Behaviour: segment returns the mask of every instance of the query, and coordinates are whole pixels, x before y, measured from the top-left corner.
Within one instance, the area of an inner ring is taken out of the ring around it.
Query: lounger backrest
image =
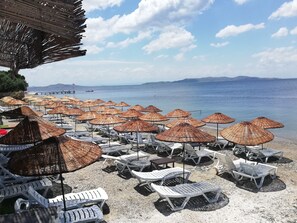
[[[193,148],[190,144],[186,143],[185,146],[185,150],[187,154],[191,156],[195,156],[196,154],[195,149],[193,149]]]
[[[229,156],[225,155],[226,154],[217,153],[216,156],[219,160],[221,165],[222,165],[227,169],[231,171],[232,170],[236,170],[236,166],[234,164],[232,160]]]
[[[242,172],[251,176],[256,176],[257,174],[257,170],[256,172],[257,167],[256,165],[252,165],[247,163],[240,163],[240,168]]]
[[[48,199],[47,199],[40,194],[30,186],[28,190],[28,194],[30,199],[36,201],[43,206],[47,208],[49,207],[49,204]]]

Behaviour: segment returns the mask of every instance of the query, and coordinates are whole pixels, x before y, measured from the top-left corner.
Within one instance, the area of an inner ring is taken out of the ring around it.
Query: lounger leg
[[[182,204],[179,206],[174,206],[174,205],[170,199],[169,197],[164,198],[167,200],[170,205],[172,210],[175,211],[181,210],[184,209],[184,208],[189,200],[190,200],[190,197],[186,197]]]
[[[261,177],[261,179],[258,185],[257,180],[256,178],[254,178],[254,182],[255,182],[257,188],[260,189],[262,187],[265,177],[266,176]]]
[[[214,203],[215,202],[219,199],[221,192],[221,190],[217,190],[216,193],[215,197],[211,199],[204,193],[203,192],[203,197],[210,203]]]

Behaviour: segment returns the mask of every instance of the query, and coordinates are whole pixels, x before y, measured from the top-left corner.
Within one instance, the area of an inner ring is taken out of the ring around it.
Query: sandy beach
[[[266,180],[263,187],[258,191],[250,185],[246,189],[243,185],[239,185],[229,176],[217,176],[214,166],[217,161],[203,163],[195,167],[194,165],[186,165],[187,170],[191,170],[190,181],[193,182],[206,180],[218,185],[222,188],[222,195],[217,204],[213,206],[206,203],[201,198],[191,201],[183,211],[172,212],[169,208],[167,202],[160,202],[158,194],[147,191],[145,188],[138,187],[138,181],[134,178],[128,175],[126,179],[119,176],[117,171],[113,168],[103,164],[103,159],[81,170],[72,173],[64,174],[66,184],[70,186],[74,191],[79,191],[101,187],[105,189],[109,196],[107,204],[104,208],[104,218],[106,222],[114,223],[119,222],[188,222],[194,221],[200,222],[297,222],[297,163],[296,142],[277,138],[270,143],[267,143],[266,146],[284,151],[284,157],[282,160],[268,163],[278,167],[277,178],[272,181]],[[230,148],[219,152],[231,154],[235,159]],[[214,135],[215,131],[206,127],[202,128]],[[180,159],[176,158],[176,165],[181,167]]]
[[[292,141],[276,137],[272,142],[265,144],[265,146],[284,151],[284,158],[280,160],[275,160],[268,163],[278,167],[276,179],[272,180],[268,177],[265,179],[264,186],[258,191],[253,183],[247,182],[243,184],[237,183],[231,176],[227,175],[218,176],[214,167],[217,161],[204,160],[199,165],[195,166],[191,163],[186,163],[186,169],[191,170],[190,182],[207,181],[219,185],[222,189],[222,193],[217,203],[213,204],[209,204],[201,197],[191,199],[185,209],[175,212],[171,211],[167,202],[159,199],[157,192],[152,192],[143,187],[138,187],[138,180],[132,177],[128,174],[121,176],[112,164],[103,163],[103,158],[89,166],[72,173],[63,174],[66,192],[77,192],[102,187],[110,197],[103,208],[104,220],[110,223],[127,222],[131,223],[152,222],[190,222],[194,220],[196,222],[257,222],[262,223],[267,222],[297,222],[297,143]],[[236,159],[232,152],[232,147],[218,151],[229,155]],[[212,135],[216,134],[214,129],[206,127],[201,128]],[[182,166],[181,157],[174,157],[176,166]],[[82,130],[85,128],[83,124],[79,124],[78,129]],[[60,191],[60,184],[55,184],[56,190]],[[151,156],[156,157],[156,153]]]

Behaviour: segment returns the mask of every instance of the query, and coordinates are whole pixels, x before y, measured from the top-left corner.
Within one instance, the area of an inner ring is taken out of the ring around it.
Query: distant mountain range
[[[150,85],[171,84],[193,84],[197,83],[218,82],[222,82],[243,81],[251,81],[272,80],[283,80],[285,79],[273,78],[262,78],[254,77],[242,76],[238,76],[236,77],[216,77],[194,78],[187,78],[182,80],[172,81],[149,82],[140,85],[138,86],[145,85]],[[70,91],[74,90],[79,91],[86,91],[100,89],[107,89],[116,86],[85,86],[69,84],[62,84],[58,84],[40,87],[28,87],[28,91],[38,92],[59,91]]]

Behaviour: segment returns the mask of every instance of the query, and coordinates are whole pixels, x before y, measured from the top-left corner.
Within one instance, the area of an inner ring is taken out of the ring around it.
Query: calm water
[[[104,100],[112,100],[116,102],[124,101],[132,105],[139,104],[146,106],[152,104],[162,109],[164,114],[176,108],[181,108],[192,112],[192,116],[196,118],[201,119],[215,112],[221,112],[235,118],[237,122],[249,120],[259,116],[264,116],[278,121],[284,123],[286,128],[271,130],[277,136],[296,140],[297,132],[297,80],[249,80],[251,81],[222,82],[185,84],[179,83],[132,86],[100,87],[94,88],[94,92],[78,92],[74,95],[81,99],[91,99],[100,98]]]

